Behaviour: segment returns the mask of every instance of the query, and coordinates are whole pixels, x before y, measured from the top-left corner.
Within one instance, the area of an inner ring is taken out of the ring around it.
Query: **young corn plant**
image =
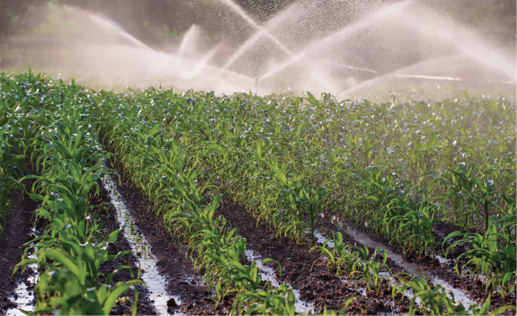
[[[21,132],[19,128],[7,124],[0,127],[0,232],[1,234],[4,218],[4,213],[6,210],[11,192],[16,184],[16,179],[22,174],[22,163],[25,157],[21,153],[22,151],[15,138],[20,137]],[[0,105],[0,111],[4,110]]]
[[[391,275],[391,269],[385,264],[388,258],[387,254],[387,250],[385,248],[382,252],[383,257],[382,262],[376,261],[377,250],[370,256],[368,247],[364,246],[362,247],[356,246],[355,249],[359,255],[354,263],[352,267],[352,271],[349,276],[359,275],[365,283],[368,290],[374,290],[378,294],[381,292],[386,283],[384,279],[380,276],[381,269],[385,269]]]
[[[490,307],[490,295],[487,299],[484,304],[480,307],[474,304],[467,310],[462,304],[455,302],[453,293],[445,290],[441,285],[430,286],[428,282],[422,278],[420,279],[404,273],[405,277],[398,280],[404,285],[401,289],[405,293],[407,289],[412,289],[413,295],[410,301],[409,310],[410,315],[420,314],[427,315],[487,315]],[[517,310],[515,306],[511,305],[501,307],[491,313],[491,315],[499,315],[508,310]],[[417,298],[420,300],[419,304],[416,303]]]
[[[65,230],[58,231],[59,239],[44,234],[35,246],[37,250],[33,253],[39,258],[35,259],[23,259],[16,267],[13,273],[20,267],[24,267],[32,263],[36,263],[45,269],[41,275],[35,290],[37,299],[35,313],[58,313],[62,315],[82,314],[87,315],[109,315],[113,307],[126,291],[133,289],[134,297],[132,304],[133,314],[136,314],[136,302],[138,298],[138,293],[133,287],[137,284],[143,284],[143,281],[137,279],[126,282],[118,282],[113,285],[113,278],[116,272],[123,269],[129,269],[129,266],[120,266],[106,275],[100,275],[99,270],[101,265],[108,260],[117,260],[131,252],[120,252],[116,255],[108,254],[108,244],[115,242],[121,230],[117,230],[111,233],[107,240],[95,245],[92,239],[83,245],[74,235],[67,232],[68,226]],[[99,282],[102,278],[104,283]]]
[[[341,277],[343,273],[348,274],[352,272],[353,266],[359,256],[359,253],[350,251],[352,250],[352,245],[348,244],[343,244],[343,235],[339,232],[333,233],[333,244],[331,248],[329,245],[329,240],[325,240],[323,246],[314,246],[310,249],[313,250],[317,249],[322,253],[320,254],[326,258],[327,267],[331,270],[335,272],[335,275]],[[318,259],[314,264],[315,264],[322,259]]]
[[[433,229],[433,225],[438,222],[443,222],[442,218],[434,219],[439,210],[439,205],[429,205],[425,200],[421,202],[417,203],[410,201],[398,200],[398,205],[394,206],[397,210],[396,213],[400,214],[382,220],[388,226],[393,227],[390,243],[395,243],[403,246],[404,254],[413,253],[419,256],[432,253],[434,252],[435,244]]]
[[[318,217],[321,212],[321,206],[322,202],[326,195],[327,191],[325,187],[320,187],[316,190],[310,189],[309,192],[303,189],[304,198],[306,206],[305,207],[306,213],[309,219],[309,229],[311,237],[312,243],[314,246],[316,242],[315,234],[315,230],[316,221]]]
[[[278,226],[285,226],[284,235],[291,233],[295,233],[295,237],[300,231],[300,227],[306,226],[310,234],[313,246],[316,240],[315,235],[315,229],[316,221],[321,211],[321,205],[326,195],[327,191],[325,187],[320,187],[316,190],[306,188],[302,183],[299,177],[292,180],[287,178],[285,171],[280,168],[277,164],[272,163],[268,165],[274,172],[273,180],[276,182],[276,186],[279,193],[277,197],[282,208],[276,213],[273,221],[273,225]],[[309,221],[307,226],[302,219],[306,214]],[[290,224],[281,223],[286,220],[291,220]],[[299,236],[296,240],[301,239]]]
[[[444,204],[450,204],[455,212],[459,212],[460,215],[455,217],[458,219],[464,219],[469,226],[474,226],[478,223],[482,224],[484,229],[488,229],[489,221],[490,216],[494,214],[500,208],[497,204],[497,198],[500,196],[496,189],[495,182],[478,176],[479,172],[479,168],[474,164],[469,165],[461,163],[457,170],[452,169],[448,169],[444,176],[444,181],[452,192],[448,193],[444,199]]]
[[[464,242],[471,244],[473,249],[463,253],[456,259],[456,271],[458,275],[462,275],[459,268],[460,259],[464,257],[469,260],[462,265],[462,270],[466,271],[473,277],[480,273],[486,276],[485,291],[499,289],[500,296],[504,297],[515,290],[517,279],[516,264],[516,252],[515,233],[508,235],[500,232],[506,232],[509,228],[515,232],[516,226],[514,216],[507,215],[505,216],[491,216],[489,220],[489,226],[487,230],[484,234],[476,233],[471,233],[453,232],[445,238],[444,245],[449,239],[462,236],[462,238],[450,245],[447,251],[457,246],[459,243]]]
[[[232,315],[236,313],[239,315],[253,315],[257,314],[262,315],[296,315],[295,301],[295,297],[292,289],[283,284],[282,284],[277,288],[272,289],[270,288],[262,289],[252,292],[245,292],[236,296],[234,302],[232,309],[230,313]]]

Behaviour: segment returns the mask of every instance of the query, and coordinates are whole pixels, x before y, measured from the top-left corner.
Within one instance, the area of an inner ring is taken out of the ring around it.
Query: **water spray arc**
[[[257,42],[260,38],[264,36],[269,40],[273,42],[273,44],[281,49],[282,53],[286,54],[288,58],[286,65],[281,65],[279,69],[274,70],[257,78],[257,86],[259,81],[270,76],[270,75],[283,69],[290,65],[295,63],[303,58],[304,53],[296,54],[296,55],[281,42],[270,32],[264,27],[258,24],[241,8],[237,4],[231,0],[224,0],[222,1],[234,10],[251,26],[257,31],[250,39],[240,46],[236,53],[231,56],[230,58],[222,68],[221,72],[228,69],[240,56],[245,53],[248,48]],[[323,81],[324,76],[319,73],[318,69],[316,69],[309,63],[309,72],[312,77],[326,88],[331,88],[331,84]],[[257,92],[258,88],[255,89]],[[299,58],[299,56],[303,57]]]
[[[180,90],[196,89],[227,93],[243,91],[254,91],[259,94],[289,92],[298,94],[309,91],[315,95],[325,91],[341,98],[371,98],[371,91],[378,86],[386,87],[386,91],[402,88],[413,89],[424,81],[431,86],[438,86],[442,82],[449,82],[453,90],[462,91],[473,87],[482,91],[501,84],[511,98],[515,98],[515,89],[507,89],[516,82],[515,56],[501,48],[496,48],[481,36],[444,15],[425,6],[422,2],[407,0],[388,4],[379,0],[358,1],[352,0],[346,3],[336,0],[322,2],[314,0],[298,0],[263,23],[259,23],[232,0],[211,1],[210,8],[231,14],[229,21],[222,20],[217,23],[247,30],[240,38],[225,38],[224,30],[216,38],[205,31],[211,26],[194,22],[186,32],[162,49],[153,48],[138,40],[113,21],[94,13],[71,7],[63,7],[63,19],[77,23],[77,33],[47,41],[51,47],[48,52],[57,51],[59,56],[22,51],[21,56],[34,56],[29,59],[19,58],[19,67],[27,66],[49,72],[57,71],[79,79],[81,74],[99,79],[101,85],[145,87],[160,84]],[[392,92],[380,92],[385,98]],[[423,98],[436,94],[435,89]]]

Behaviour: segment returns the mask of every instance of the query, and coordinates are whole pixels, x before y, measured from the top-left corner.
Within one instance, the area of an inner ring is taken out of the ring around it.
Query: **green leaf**
[[[117,283],[117,284],[114,290],[110,291],[109,295],[106,299],[104,303],[104,314],[108,316],[111,312],[111,310],[116,303],[116,301],[123,293],[129,289],[129,285],[123,284]]]
[[[490,315],[500,315],[509,310],[517,311],[517,306],[513,305],[508,305],[500,307],[491,313]]]
[[[113,243],[117,241],[119,233],[123,230],[122,229],[118,229],[116,230],[111,233],[110,234],[108,238],[108,242],[111,243]]]

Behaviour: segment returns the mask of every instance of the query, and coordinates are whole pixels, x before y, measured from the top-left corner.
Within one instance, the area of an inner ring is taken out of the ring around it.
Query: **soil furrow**
[[[218,213],[226,218],[231,226],[237,228],[239,232],[247,241],[248,248],[259,254],[264,258],[271,258],[279,262],[282,266],[282,280],[290,283],[295,289],[299,290],[301,299],[313,303],[321,311],[325,306],[329,309],[338,310],[342,308],[349,297],[362,295],[353,285],[342,281],[325,267],[314,263],[321,257],[318,251],[310,251],[308,245],[299,245],[286,238],[276,238],[274,232],[265,225],[256,221],[244,208],[227,200],[222,203]],[[380,299],[368,293],[368,298],[360,297],[349,306],[346,312],[357,313],[377,314],[391,312],[394,308],[386,299]],[[408,310],[404,307],[400,307],[397,312],[404,312]],[[383,293],[388,298],[392,293]]]
[[[430,257],[417,257],[413,255],[406,256],[401,253],[403,249],[389,245],[389,242],[382,237],[373,235],[369,232],[363,229],[355,227],[349,223],[346,225],[351,225],[356,230],[366,235],[374,241],[383,245],[390,252],[399,255],[408,263],[420,266],[426,273],[434,276],[446,281],[449,285],[466,293],[471,299],[476,301],[480,306],[488,297],[485,291],[485,286],[480,279],[473,279],[465,277],[460,277],[455,271],[455,267],[452,259],[447,263],[441,263],[438,259]],[[516,289],[512,293],[503,299],[499,296],[491,296],[491,306],[490,310],[494,310],[502,306],[511,305],[515,305],[516,293]],[[348,239],[348,241],[357,242],[351,237],[347,235],[345,231],[325,218],[320,218],[319,223],[320,227],[325,227],[329,228],[333,231],[342,233],[344,239]],[[388,263],[393,272],[408,272],[403,268],[404,262],[400,264],[388,258]],[[463,258],[459,265],[464,264],[467,260]],[[456,254],[449,256],[455,258],[460,252],[456,252]],[[451,232],[452,228],[448,226],[448,232]],[[326,234],[326,237],[331,237],[331,234]],[[332,216],[326,214],[327,219]]]
[[[30,271],[28,270],[22,274],[19,272],[12,276],[13,269],[20,261],[25,247],[22,245],[35,237],[31,232],[33,221],[34,212],[39,204],[31,199],[20,188],[13,191],[11,199],[11,207],[4,225],[4,230],[0,238],[0,285],[0,314],[6,314],[7,310],[11,308],[16,308],[15,304],[8,299],[14,295],[14,291],[19,281],[25,280]],[[33,180],[28,180],[23,183],[26,189],[30,190]],[[27,169],[27,174],[31,174],[32,170]]]
[[[118,191],[122,197],[130,212],[136,225],[141,231],[148,241],[152,248],[152,252],[158,260],[158,267],[160,271],[167,279],[167,290],[169,295],[174,296],[180,296],[182,303],[179,307],[172,299],[168,304],[168,313],[174,313],[180,312],[189,315],[204,315],[229,314],[231,307],[231,302],[227,300],[216,306],[211,294],[206,287],[200,284],[199,277],[193,266],[192,262],[186,257],[187,246],[178,242],[171,233],[163,225],[161,221],[155,214],[151,206],[147,205],[146,201],[141,195],[128,181],[120,168],[114,168],[120,175],[120,181],[115,181]],[[108,163],[108,167],[113,168],[112,164]]]
[[[99,196],[94,199],[92,203],[106,206],[108,210],[101,208],[96,208],[95,211],[102,220],[103,231],[106,235],[120,228],[116,219],[116,211],[110,201],[108,193],[102,185],[100,185]],[[131,271],[126,269],[117,271],[114,282],[127,281],[136,278],[138,271],[138,260],[133,254],[116,260],[109,260],[100,267],[103,273],[114,271],[117,266],[127,265],[131,266]],[[137,307],[137,313],[144,315],[157,315],[149,299],[149,293],[146,287],[142,285],[136,285],[139,296]],[[109,253],[115,254],[120,251],[131,250],[129,243],[123,234],[119,234],[117,241],[114,245],[110,245]],[[112,309],[111,314],[116,315],[131,315],[131,306],[129,301],[123,303],[119,303]],[[129,291],[124,295],[132,299],[133,293]]]

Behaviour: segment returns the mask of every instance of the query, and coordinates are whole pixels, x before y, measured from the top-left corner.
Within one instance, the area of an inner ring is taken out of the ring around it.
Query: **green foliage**
[[[453,293],[447,291],[440,285],[436,285],[432,288],[424,278],[420,279],[406,274],[409,280],[402,278],[399,280],[404,284],[403,291],[404,291],[408,288],[413,291],[413,296],[410,301],[409,310],[410,315],[420,314],[427,315],[487,315],[490,307],[490,295],[480,308],[475,303],[467,311],[464,306],[455,302]],[[515,306],[503,306],[494,311],[491,315],[499,315],[507,310],[517,310]],[[421,301],[417,306],[416,302],[417,298]]]
[[[515,267],[515,227],[511,220],[516,208],[515,174],[516,103],[501,99],[474,99],[397,103],[395,99],[378,105],[365,101],[338,101],[330,95],[297,97],[271,95],[262,98],[248,93],[221,97],[211,93],[189,91],[182,94],[156,88],[122,93],[88,90],[73,83],[51,82],[43,76],[29,72],[15,77],[0,75],[0,131],[2,183],[14,185],[24,156],[30,157],[38,172],[31,197],[42,202],[41,215],[54,223],[47,233],[53,238],[68,234],[81,244],[88,242],[102,243],[102,237],[93,233],[96,224],[89,214],[92,207],[88,202],[98,189],[97,182],[106,171],[99,162],[112,155],[101,150],[97,141],[98,133],[132,183],[148,200],[162,222],[179,240],[188,244],[190,256],[220,300],[235,294],[234,312],[265,312],[275,310],[290,313],[289,289],[272,289],[270,283],[261,282],[256,263],[244,263],[245,241],[216,213],[222,200],[243,206],[259,222],[267,224],[280,236],[285,236],[299,243],[315,243],[315,228],[322,213],[346,218],[412,255],[429,256],[440,253],[435,241],[437,222],[459,225],[464,233],[451,234],[442,248],[446,252],[462,242],[473,246],[459,258],[469,261],[462,270],[484,275],[491,282],[487,289],[505,295],[514,290],[515,272],[501,266]],[[343,244],[342,236],[334,234],[334,248],[327,245],[314,247],[328,258],[324,263],[337,274],[355,278],[373,291],[381,291],[386,284],[379,275],[386,267],[386,253],[383,259],[365,249]],[[1,197],[12,188],[3,185]]]
[[[329,240],[326,240],[322,246],[315,246],[311,249],[319,249],[321,253],[324,257],[329,268],[336,272],[337,277],[342,275],[340,274],[345,274],[349,277],[358,279],[366,285],[367,290],[374,290],[378,295],[384,289],[390,287],[386,279],[381,276],[380,272],[384,271],[391,275],[391,270],[386,263],[388,258],[386,249],[382,251],[382,260],[378,262],[377,253],[377,249],[371,256],[367,247],[353,246],[349,244],[343,244],[343,238],[341,232],[334,233],[333,245],[329,247]],[[356,281],[355,285],[356,287],[360,284]]]
[[[353,271],[353,267],[354,263],[358,260],[358,253],[351,251],[352,245],[343,243],[343,238],[341,233],[337,231],[334,235],[332,247],[328,246],[329,240],[326,240],[322,246],[315,246],[310,249],[312,250],[316,249],[320,250],[322,256],[326,258],[327,267],[336,272],[336,276],[341,276],[343,272],[347,275]]]
[[[450,239],[456,237],[462,237],[447,248],[450,249],[455,247],[463,241],[472,245],[472,249],[465,252],[458,256],[456,266],[457,274],[461,275],[459,268],[459,262],[462,257],[468,258],[468,261],[461,266],[465,270],[473,277],[480,273],[486,276],[485,288],[488,292],[489,287],[494,290],[498,290],[503,297],[515,290],[517,279],[516,264],[515,231],[516,227],[514,215],[506,215],[504,216],[491,216],[489,219],[489,225],[487,230],[484,234],[476,233],[468,233],[454,232],[448,235],[444,241],[444,245]]]
[[[367,290],[373,289],[379,294],[385,285],[385,279],[381,278],[380,274],[381,269],[385,269],[390,275],[392,270],[385,264],[388,258],[386,249],[383,250],[382,254],[383,258],[381,262],[376,260],[377,250],[370,257],[369,250],[366,246],[361,247],[357,246],[355,248],[359,255],[355,261],[352,267],[352,272],[349,274],[352,276],[356,275],[360,275],[362,280],[366,283]]]
[[[101,166],[107,154],[100,149],[96,133],[90,124],[94,119],[84,101],[76,101],[87,96],[75,84],[67,85],[61,83],[49,88],[45,78],[29,73],[18,77],[18,83],[7,78],[6,86],[10,89],[4,96],[17,104],[13,115],[4,117],[24,131],[20,135],[20,152],[29,156],[40,175],[30,175],[18,180],[35,179],[30,197],[42,203],[36,215],[47,223],[42,235],[34,240],[32,246],[26,248],[23,259],[16,267],[13,273],[32,263],[38,263],[41,274],[35,289],[36,307],[35,313],[78,314],[99,314],[108,315],[117,301],[129,299],[123,295],[129,290],[133,290],[134,298],[131,303],[135,314],[138,294],[133,286],[144,282],[137,279],[126,282],[113,282],[116,271],[130,268],[126,266],[118,266],[115,271],[105,274],[100,272],[101,265],[110,260],[117,260],[131,252],[122,252],[115,255],[109,254],[109,247],[117,240],[120,229],[104,237],[103,230],[92,210],[99,206],[91,205],[91,198],[99,193],[98,182],[107,171]],[[30,251],[36,259],[30,259],[26,256]],[[47,93],[42,96],[39,91]]]

